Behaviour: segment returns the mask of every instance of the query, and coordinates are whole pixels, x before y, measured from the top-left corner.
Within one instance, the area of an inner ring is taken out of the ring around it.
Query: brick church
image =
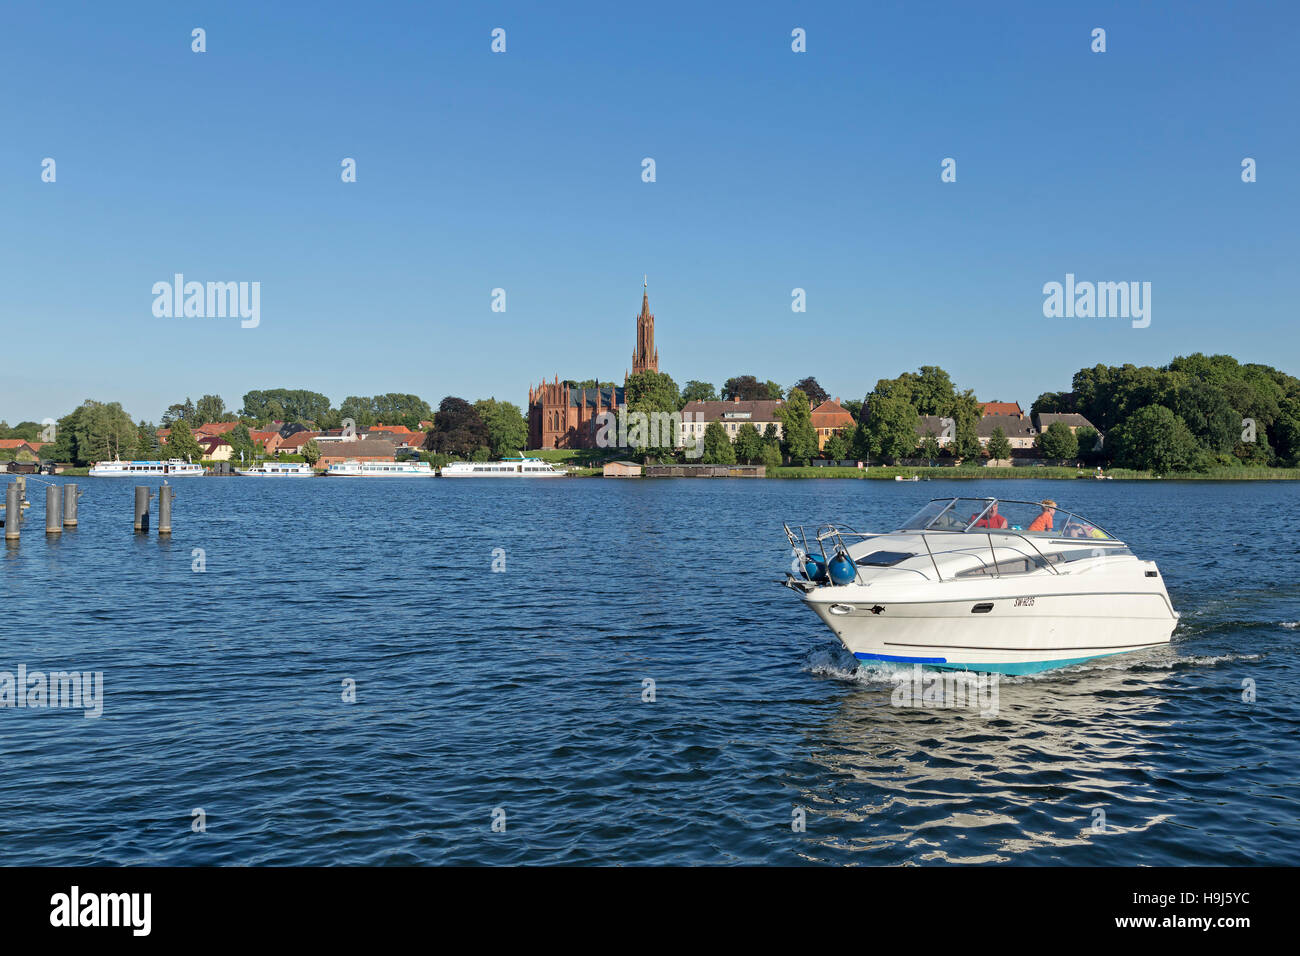
[[[605,412],[617,412],[625,403],[625,387],[577,388],[561,382],[556,375],[554,382],[545,382],[528,390],[529,449],[567,449],[595,447],[597,416]],[[659,370],[658,354],[654,344],[654,317],[648,310],[648,283],[644,283],[642,309],[636,320],[636,344],[632,357],[632,374]]]

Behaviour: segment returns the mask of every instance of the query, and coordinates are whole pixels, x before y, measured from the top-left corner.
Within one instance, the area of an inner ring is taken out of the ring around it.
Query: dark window
[[[855,560],[858,566],[879,567],[887,567],[895,565],[913,556],[913,553],[885,551],[877,551]]]

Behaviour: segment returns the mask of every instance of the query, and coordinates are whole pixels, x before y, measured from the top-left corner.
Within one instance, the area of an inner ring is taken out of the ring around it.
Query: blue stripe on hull
[[[1050,669],[1067,666],[1114,655],[1110,654],[1095,655],[1079,658],[1041,661],[1006,663],[985,663],[971,664],[950,662],[945,658],[908,657],[855,652],[854,656],[859,660],[891,663],[922,664],[941,669],[1020,675],[1035,673]]]

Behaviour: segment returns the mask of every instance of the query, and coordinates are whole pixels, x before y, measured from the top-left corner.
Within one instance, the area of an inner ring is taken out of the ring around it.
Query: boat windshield
[[[1059,508],[1054,501],[1031,502],[992,498],[948,498],[932,500],[897,530],[904,531],[914,530],[970,532],[982,533],[991,530],[1004,530],[1057,537],[1111,539],[1110,535],[1087,519]]]

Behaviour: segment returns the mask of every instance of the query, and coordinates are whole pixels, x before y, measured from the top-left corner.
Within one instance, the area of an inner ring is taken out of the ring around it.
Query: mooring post
[[[159,512],[158,535],[171,535],[172,502],[174,498],[174,486],[164,485],[159,488]]]
[[[139,532],[147,532],[148,528],[150,500],[150,490],[148,486],[135,486],[134,523],[134,531]]]
[[[22,501],[18,482],[14,481],[8,484],[6,488],[5,535],[6,541],[17,541],[20,537],[21,511]]]
[[[64,484],[63,489],[63,527],[77,527],[77,508],[78,496],[76,484]]]
[[[45,530],[47,535],[58,535],[62,533],[61,491],[58,486],[52,484],[47,486],[46,501],[46,525]]]

